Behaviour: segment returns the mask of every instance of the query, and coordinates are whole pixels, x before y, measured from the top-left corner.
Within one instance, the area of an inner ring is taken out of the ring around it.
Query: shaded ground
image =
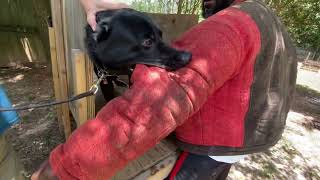
[[[278,144],[269,151],[265,153],[259,153],[248,157],[236,164],[233,168],[229,176],[229,179],[241,180],[242,179],[282,179],[306,179],[311,180],[320,179],[320,156],[319,158],[320,146],[319,141],[320,134],[319,130],[306,128],[303,124],[305,119],[312,118],[296,112],[290,112],[287,123],[287,126],[282,139]]]
[[[269,150],[268,152],[255,154],[248,157],[236,164],[232,169],[229,175],[229,179],[236,180],[240,180],[244,179],[249,180],[270,179],[283,180],[288,179],[292,180],[301,179],[313,180],[320,179],[320,126],[320,72],[313,72],[300,69],[298,75],[297,84],[298,82],[297,91],[295,97],[295,101],[287,119],[287,125],[282,138],[277,145]]]
[[[297,81],[298,84],[306,86],[312,89],[320,91],[320,68],[318,67],[312,67],[314,68],[307,67],[302,65],[302,63],[299,63],[300,70],[299,68],[298,72]],[[319,62],[318,64],[320,64]]]
[[[7,135],[11,141],[15,150],[17,151],[26,169],[28,177],[47,157],[49,153],[55,146],[63,141],[63,137],[59,132],[54,107],[50,107],[46,108],[29,111],[20,111],[21,123],[16,125],[8,131]],[[20,69],[0,69],[0,83],[4,83],[13,104],[18,105],[27,103],[31,101],[38,101],[53,98],[53,85],[51,77],[51,67],[40,65],[37,67],[29,65]]]
[[[320,131],[315,128],[320,120],[320,94],[316,90],[320,91],[320,87],[317,89],[320,82],[320,78],[313,78],[320,76],[318,72],[299,71],[298,83],[308,86],[298,86],[295,101],[291,111],[288,116],[287,126],[282,139],[276,146],[266,153],[261,153],[249,156],[244,160],[236,164],[232,169],[229,178],[233,180],[244,179],[320,179],[320,140]],[[39,166],[42,161],[46,159],[49,153],[55,146],[63,141],[63,137],[59,132],[55,112],[53,107],[49,107],[41,110],[25,111],[21,113],[22,122],[9,130],[8,134],[26,169],[29,175]],[[50,68],[43,65],[38,67],[31,66],[16,70],[12,69],[0,69],[0,83],[4,83],[14,104],[23,104],[33,100],[38,101],[44,99],[53,98],[53,91]],[[310,85],[311,86],[314,90],[309,90]]]

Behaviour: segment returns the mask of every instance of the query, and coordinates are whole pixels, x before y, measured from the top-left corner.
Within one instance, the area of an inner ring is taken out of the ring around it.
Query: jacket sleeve
[[[173,131],[201,107],[209,95],[213,93],[227,81],[236,75],[246,59],[255,58],[260,45],[259,32],[253,20],[246,14],[234,8],[228,8],[191,29],[172,45],[178,48],[191,51],[193,55],[192,61],[185,67],[173,72],[168,72],[160,68],[137,65],[132,77],[133,86],[121,96],[113,100],[100,110],[95,119],[88,121],[74,132],[65,144],[60,145],[50,154],[50,164],[55,174],[62,180],[74,179],[93,180],[108,179],[129,162],[141,155]]]

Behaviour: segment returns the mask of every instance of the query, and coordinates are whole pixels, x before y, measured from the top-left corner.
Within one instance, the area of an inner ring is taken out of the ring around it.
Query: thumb
[[[90,12],[88,13],[87,14],[87,21],[89,25],[90,25],[94,32],[96,29],[96,25],[97,25],[96,21],[96,17],[95,12]]]

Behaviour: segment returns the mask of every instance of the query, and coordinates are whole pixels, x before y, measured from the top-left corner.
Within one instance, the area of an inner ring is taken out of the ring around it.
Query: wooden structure
[[[84,20],[84,15],[78,2],[73,0],[69,1],[63,0],[51,0],[52,16],[52,21],[53,27],[49,27],[50,37],[50,43],[52,64],[52,68],[55,90],[55,95],[57,100],[65,99],[70,96],[84,92],[88,90],[93,82],[93,68],[92,64],[85,53],[83,43],[83,30],[85,25]],[[58,117],[61,127],[63,127],[66,138],[71,134],[71,126],[70,113],[76,121],[77,127],[87,120],[95,116],[95,108],[94,97],[89,97],[72,103],[62,105],[57,107]],[[79,17],[68,13],[73,13],[69,8],[77,10]],[[74,7],[73,5],[77,5],[79,7]],[[71,16],[74,19],[70,19]]]
[[[50,45],[55,95],[57,100],[65,99],[70,96],[84,92],[88,90],[96,77],[93,72],[93,66],[85,52],[84,41],[84,28],[86,24],[86,19],[78,0],[51,0],[52,16],[53,27],[49,27]],[[113,178],[114,180],[137,179],[151,179],[154,172],[168,172],[173,165],[176,158],[175,146],[167,141],[163,141],[139,159],[133,162],[125,169]],[[89,97],[75,102],[58,106],[57,108],[59,123],[65,134],[66,138],[71,134],[71,124],[70,119],[74,118],[78,126],[95,116],[97,106],[94,97]],[[175,15],[149,14],[160,26],[163,31],[164,39],[169,42],[194,25],[198,22],[198,17],[189,15]],[[161,163],[167,164],[163,170]],[[104,97],[98,97],[99,101]],[[158,176],[162,173],[157,173]]]
[[[39,62],[45,62],[49,58],[48,33],[44,28],[47,26],[46,21],[47,16],[49,16],[50,12],[50,6],[49,1],[39,1],[11,0],[0,0],[0,60],[0,67],[13,66],[20,63]]]

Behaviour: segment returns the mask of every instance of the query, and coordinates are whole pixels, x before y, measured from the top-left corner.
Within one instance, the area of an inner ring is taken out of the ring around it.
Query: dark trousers
[[[165,179],[168,180],[225,180],[227,177],[232,164],[220,162],[216,161],[208,156],[192,154],[191,153],[183,152],[180,156],[168,178]]]

